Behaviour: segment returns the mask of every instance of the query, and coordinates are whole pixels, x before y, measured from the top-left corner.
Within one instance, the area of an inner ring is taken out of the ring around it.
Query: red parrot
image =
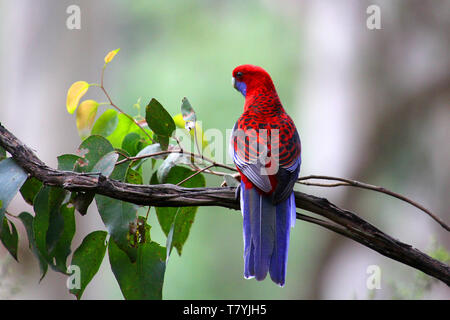
[[[252,65],[240,65],[233,70],[233,85],[245,98],[244,111],[234,126],[230,144],[230,152],[241,177],[240,191],[241,209],[243,216],[244,256],[244,277],[248,279],[254,277],[259,281],[264,280],[269,272],[272,280],[280,286],[284,286],[286,273],[290,232],[290,228],[294,226],[296,217],[296,209],[293,188],[299,174],[301,162],[301,145],[299,136],[294,123],[284,109],[281,103],[270,75],[260,67]]]

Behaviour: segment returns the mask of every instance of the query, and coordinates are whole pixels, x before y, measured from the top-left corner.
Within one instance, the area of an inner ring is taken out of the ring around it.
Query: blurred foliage
[[[129,54],[133,56],[121,67],[126,73],[124,79],[115,85],[121,88],[122,101],[135,101],[136,97],[141,97],[145,101],[149,101],[154,95],[172,115],[178,111],[180,98],[188,95],[190,100],[196,107],[197,115],[211,128],[225,129],[232,128],[242,109],[242,97],[231,88],[231,71],[238,65],[246,63],[260,65],[267,69],[276,82],[278,91],[288,110],[293,100],[293,88],[297,79],[295,71],[298,65],[297,56],[300,38],[295,22],[273,13],[259,2],[253,1],[177,1],[168,2],[160,1],[137,1],[130,4],[121,2],[117,5],[123,6],[125,19],[133,22],[133,31],[123,33],[130,36],[125,40],[129,47],[139,46],[140,50]],[[153,70],[164,70],[156,75]],[[222,121],[229,118],[229,123]]]
[[[407,285],[400,285],[393,281],[389,284],[393,293],[392,295],[392,299],[400,299],[413,300],[424,299],[429,292],[431,292],[433,285],[434,285],[440,282],[438,280],[420,271],[414,270],[415,277],[413,282]],[[431,247],[432,247],[427,253],[431,257],[442,262],[447,264],[450,263],[450,252],[444,247],[433,240]]]

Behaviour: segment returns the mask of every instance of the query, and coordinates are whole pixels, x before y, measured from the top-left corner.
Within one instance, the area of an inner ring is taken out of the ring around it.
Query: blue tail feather
[[[276,234],[275,247],[271,258],[270,269],[270,275],[273,281],[281,286],[284,286],[287,266],[289,242],[290,236],[290,228],[293,227],[293,220],[295,223],[295,219],[291,219],[295,213],[295,199],[293,193],[290,197],[276,206]]]
[[[261,195],[253,188],[247,190],[242,182],[241,187],[241,206],[243,213],[244,256],[244,274],[245,278],[250,278],[254,277],[258,280],[264,280],[269,271],[273,281],[281,286],[285,284],[285,279],[289,241],[289,234],[293,219],[295,219],[295,203],[293,194],[284,201],[276,205],[273,205],[270,198]]]
[[[253,256],[254,249],[252,244],[251,235],[251,230],[249,208],[250,201],[244,201],[244,192],[243,190],[244,186],[241,186],[241,205],[243,217],[243,224],[244,246],[244,266],[245,264],[244,273],[244,277],[248,279],[253,278],[255,274],[254,267],[254,254]],[[246,199],[249,199],[249,195],[245,192]]]

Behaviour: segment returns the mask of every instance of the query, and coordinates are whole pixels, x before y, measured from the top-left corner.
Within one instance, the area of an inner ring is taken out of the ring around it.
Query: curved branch
[[[8,151],[17,163],[28,173],[48,185],[62,187],[70,191],[92,192],[140,205],[173,207],[182,206],[219,206],[238,210],[240,207],[239,200],[235,198],[235,188],[226,187],[204,188],[185,188],[169,184],[155,185],[135,185],[113,180],[103,176],[92,175],[56,170],[45,165],[31,150],[0,124],[0,145]],[[410,245],[401,242],[384,233],[352,212],[340,208],[331,203],[326,199],[295,191],[295,198],[297,208],[312,212],[328,219],[327,221],[298,213],[296,218],[316,224],[347,237],[388,257],[417,269],[440,280],[450,286],[450,266],[434,259]]]
[[[446,224],[438,217],[429,210],[424,207],[418,203],[398,193],[389,190],[385,188],[349,179],[329,176],[317,175],[308,175],[310,176],[300,177],[297,182],[301,184],[312,186],[327,187],[350,186],[374,191],[378,192],[383,193],[396,198],[408,203],[414,206],[424,212],[448,231],[450,231],[450,227]],[[316,179],[336,181],[341,181],[338,183],[324,184],[305,181],[303,180],[309,180],[312,179]]]

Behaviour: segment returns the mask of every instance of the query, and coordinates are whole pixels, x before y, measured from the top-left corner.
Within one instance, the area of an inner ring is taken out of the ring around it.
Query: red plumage
[[[295,164],[300,156],[301,150],[301,146],[294,122],[285,111],[281,103],[270,75],[261,67],[250,65],[243,65],[233,69],[233,76],[237,82],[244,83],[246,88],[245,97],[244,111],[236,123],[235,129],[243,130],[248,137],[256,139],[258,146],[267,145],[269,151],[268,156],[278,156],[279,168],[288,168]],[[253,161],[261,154],[261,150],[256,150],[247,142],[237,135],[233,148],[237,156],[246,163]],[[269,176],[272,187],[268,194],[272,193],[275,189],[278,182],[274,174]],[[279,140],[274,139],[276,135],[272,134],[273,130],[278,130],[278,134]],[[278,152],[272,149],[272,145],[277,144],[278,140]],[[260,134],[261,130],[267,130],[266,136]],[[244,182],[249,183],[249,178],[243,177]],[[272,141],[266,141],[272,138]]]

